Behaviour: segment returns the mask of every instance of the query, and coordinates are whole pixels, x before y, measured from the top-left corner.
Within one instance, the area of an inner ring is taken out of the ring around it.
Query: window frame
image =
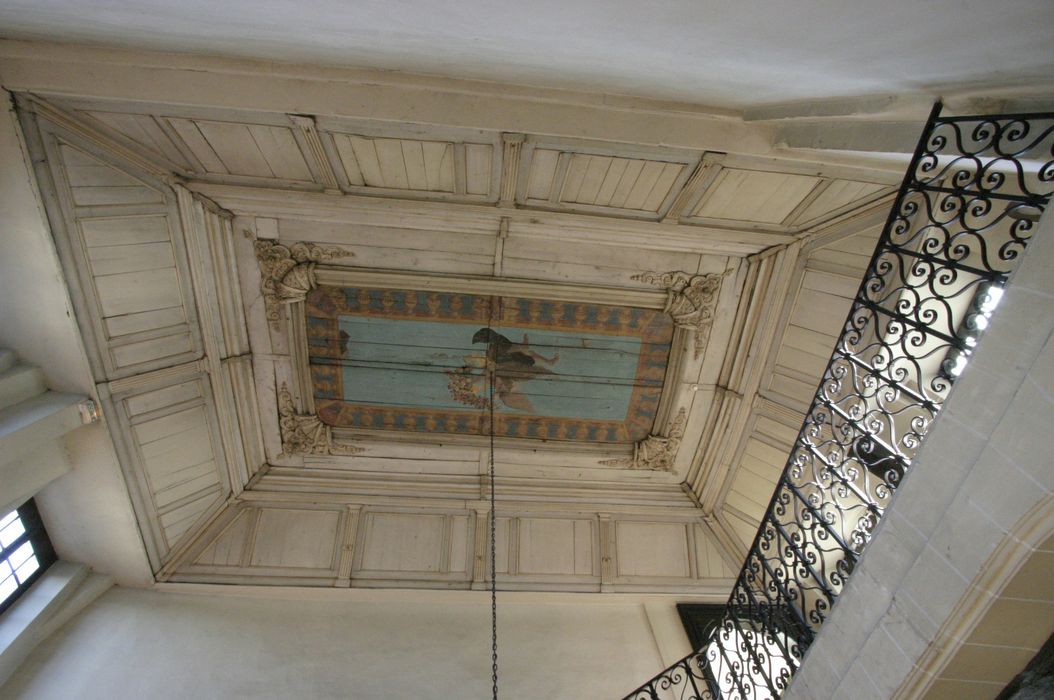
[[[53,546],[49,538],[34,500],[30,499],[15,510],[25,530],[12,544],[6,547],[0,545],[0,561],[5,561],[20,547],[29,542],[40,566],[28,577],[19,583],[15,591],[7,598],[0,602],[0,616],[8,609],[32,586],[57,559]],[[10,512],[2,514],[5,518]]]

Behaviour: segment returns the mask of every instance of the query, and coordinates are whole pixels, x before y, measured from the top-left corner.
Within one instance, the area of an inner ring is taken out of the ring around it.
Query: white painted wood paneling
[[[227,566],[235,567],[243,564],[243,560],[247,558],[247,545],[250,540],[257,518],[256,511],[252,509],[241,509],[230,524],[219,530],[215,537],[194,560],[195,564],[214,567]]]
[[[726,168],[722,169],[692,213],[694,217],[773,224],[780,224],[795,210],[820,182],[820,178],[794,174]]]
[[[268,508],[261,510],[255,533],[249,564],[253,567],[330,570],[336,567],[335,554],[340,514],[334,511]]]
[[[69,144],[62,144],[59,149],[72,196],[73,203],[78,206],[153,204],[160,204],[165,201],[162,192]]]
[[[42,147],[48,157],[41,167],[47,174],[42,184],[47,205],[58,223],[55,233],[69,278],[79,284],[80,292],[73,295],[79,323],[90,340],[86,343],[98,377],[115,378],[185,362],[200,355],[200,343],[179,220],[171,192],[165,185],[112,160],[88,144],[79,143],[79,137],[42,119],[38,122],[40,142],[33,140],[34,148]]]
[[[376,572],[439,572],[442,567],[442,540],[444,516],[424,514],[380,513],[366,513],[362,527],[365,531],[361,570]]]
[[[283,126],[237,123],[221,121],[167,117],[167,122],[208,174],[244,176],[258,178],[305,182],[312,182],[310,169],[291,128]]]
[[[609,153],[585,152],[532,145],[528,150],[529,162],[525,170],[525,182],[521,187],[521,203],[560,209],[598,213],[648,215],[656,216],[674,198],[686,181],[690,164],[698,159],[692,155],[674,156],[669,160],[639,156],[625,158],[616,152]]]
[[[179,167],[192,171],[195,167],[180,149],[170,132],[171,127],[167,127],[154,115],[101,111],[103,110],[87,110],[81,113],[100,122],[108,128]]]
[[[336,132],[329,132],[345,180],[350,188],[397,190],[437,195],[467,195],[479,198],[492,198],[496,195],[494,172],[495,147],[491,144],[420,139],[375,137]]]
[[[164,370],[102,386],[100,395],[104,402],[112,402],[117,408],[110,426],[139,516],[157,566],[224,502],[230,488],[225,459],[216,427],[208,378],[193,365],[173,370]]]
[[[520,518],[518,524],[518,572],[522,574],[579,575],[592,575],[594,554],[593,523],[589,520],[550,518]]]
[[[683,523],[620,521],[616,523],[617,541],[617,573],[619,577],[671,577],[686,578],[691,576],[687,525]]]
[[[871,200],[880,192],[890,190],[890,186],[874,183],[846,180],[834,180],[810,203],[794,218],[793,224],[798,225],[820,221],[840,212]]]

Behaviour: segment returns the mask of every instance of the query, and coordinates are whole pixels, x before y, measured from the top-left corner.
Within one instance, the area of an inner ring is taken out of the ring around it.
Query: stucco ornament
[[[334,247],[328,248],[309,243],[299,242],[288,246],[267,240],[257,240],[253,246],[261,269],[261,290],[265,300],[266,314],[269,321],[276,322],[281,319],[281,305],[303,300],[316,285],[315,267],[317,263],[343,257],[354,257],[353,253]]]
[[[683,272],[674,271],[665,273],[647,272],[636,275],[632,278],[667,290],[667,300],[664,312],[671,316],[676,326],[694,332],[694,355],[697,360],[705,349],[713,322],[717,300],[724,274],[689,275]]]
[[[635,444],[632,458],[601,461],[602,464],[625,467],[632,469],[644,469],[669,472],[674,471],[674,462],[685,430],[687,414],[682,407],[667,429],[665,436],[653,434]]]
[[[283,382],[278,394],[278,408],[283,450],[281,457],[299,454],[328,455],[352,455],[362,453],[363,449],[350,445],[333,442],[331,427],[320,420],[317,415],[298,413],[292,395]]]

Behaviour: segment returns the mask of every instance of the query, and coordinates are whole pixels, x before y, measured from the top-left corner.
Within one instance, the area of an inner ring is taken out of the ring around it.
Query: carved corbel
[[[697,360],[702,354],[706,346],[714,319],[715,310],[723,274],[690,275],[687,273],[674,271],[663,273],[647,272],[632,276],[633,279],[667,289],[667,300],[664,312],[670,314],[676,326],[694,332],[694,355]]]
[[[353,257],[354,253],[338,248],[326,248],[310,243],[299,242],[288,246],[268,240],[257,240],[253,246],[261,269],[261,290],[265,301],[266,315],[269,321],[276,322],[281,319],[281,305],[303,300],[316,285],[315,267],[317,263],[343,257]]]
[[[632,469],[647,469],[657,471],[673,472],[677,452],[684,434],[687,417],[686,410],[682,407],[670,425],[665,436],[652,434],[634,445],[634,450],[631,458],[601,461],[601,464],[624,467]]]
[[[283,382],[278,394],[278,409],[283,451],[281,456],[289,456],[297,454],[320,455],[352,455],[362,453],[364,449],[348,445],[334,443],[330,426],[322,422],[316,415],[297,413],[292,394]]]

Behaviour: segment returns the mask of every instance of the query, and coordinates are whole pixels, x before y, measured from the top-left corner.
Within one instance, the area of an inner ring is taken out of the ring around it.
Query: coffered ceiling
[[[171,581],[341,586],[484,587],[490,433],[495,435],[500,585],[520,590],[669,591],[724,596],[757,525],[882,223],[898,174],[887,169],[772,156],[759,141],[766,134],[732,121],[695,140],[702,148],[558,133],[504,129],[489,116],[486,129],[439,123],[434,115],[399,121],[275,104],[272,110],[224,104],[208,73],[170,84],[176,93],[202,81],[196,104],[93,95],[89,85],[19,90],[16,100],[107,418],[156,577]],[[17,81],[48,83],[30,64]],[[247,82],[247,93],[270,83],[258,75]]]

